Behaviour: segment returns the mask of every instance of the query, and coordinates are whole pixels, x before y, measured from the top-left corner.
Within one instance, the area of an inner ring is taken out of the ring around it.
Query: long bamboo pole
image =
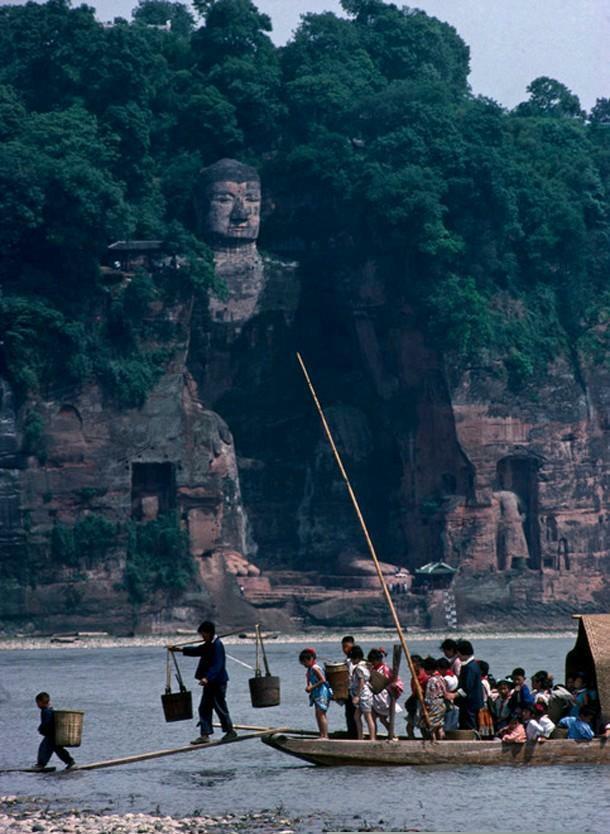
[[[397,633],[409,667],[414,683],[416,695],[420,703],[422,716],[425,724],[430,728],[430,721],[423,694],[395,607],[385,580],[376,551],[354,491],[338,450],[334,441],[330,428],[301,354],[297,352],[297,358],[322,422],[324,430],[334,455],[337,464],[346,486],[360,524],[381,585],[382,590],[391,613]]]
[[[194,645],[198,645],[204,642],[202,639],[195,639],[186,642],[176,643],[171,644],[172,647],[177,648]],[[219,639],[223,639],[227,637],[242,633],[242,630],[236,630],[224,634],[218,635]],[[166,648],[170,648],[169,644]]]

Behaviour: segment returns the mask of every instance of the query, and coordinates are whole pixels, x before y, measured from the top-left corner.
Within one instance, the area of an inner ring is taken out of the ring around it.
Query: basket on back
[[[325,673],[327,681],[333,692],[333,700],[338,701],[345,701],[349,699],[349,682],[350,684],[348,664],[346,661],[337,663],[325,663]]]
[[[174,653],[168,650],[167,654],[166,671],[166,685],[165,692],[161,697],[164,714],[166,722],[173,722],[193,719],[192,703],[192,697],[191,692],[187,690],[184,684]],[[176,672],[176,676],[178,683],[179,691],[172,693],[171,688],[170,654],[174,663]]]
[[[276,676],[271,675],[262,638],[259,625],[257,623],[256,628],[256,663],[255,676],[249,679],[249,686],[252,706],[255,708],[264,708],[276,706],[280,705],[280,678]],[[259,659],[259,645],[261,650],[265,669],[265,675],[263,676],[260,668]]]
[[[81,745],[84,712],[77,710],[54,710],[55,745],[62,747],[77,747]]]
[[[385,690],[391,682],[391,678],[386,677],[383,673],[375,669],[371,669],[370,674],[370,685],[373,693],[378,694]]]

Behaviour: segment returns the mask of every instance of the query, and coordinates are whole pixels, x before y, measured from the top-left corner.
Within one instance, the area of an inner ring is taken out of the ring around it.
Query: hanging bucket
[[[174,722],[186,720],[191,720],[193,716],[192,703],[192,694],[185,687],[174,653],[168,650],[166,669],[166,686],[165,693],[161,695],[162,706],[166,722]],[[172,693],[171,688],[170,655],[174,663],[176,671],[176,676],[180,691]]]
[[[325,672],[326,678],[333,692],[333,700],[349,700],[349,672],[347,662],[341,662],[339,663],[325,663]]]
[[[81,744],[84,712],[75,710],[54,710],[55,744],[60,747],[79,747]]]
[[[192,696],[190,691],[185,690],[173,693],[167,692],[161,696],[163,709],[166,722],[173,722],[193,719],[192,705]]]
[[[278,706],[280,703],[280,678],[276,676],[271,675],[262,637],[260,631],[260,627],[257,623],[256,627],[256,659],[255,676],[249,679],[249,686],[252,706],[255,708],[264,708]],[[259,656],[259,647],[262,654],[266,674],[263,676],[260,669]]]
[[[280,703],[280,677],[269,675],[259,675],[249,679],[249,686],[252,706],[255,708],[264,708],[278,706]]]
[[[391,681],[392,680],[376,670],[372,669],[370,673],[370,685],[374,694],[379,694],[386,688]]]

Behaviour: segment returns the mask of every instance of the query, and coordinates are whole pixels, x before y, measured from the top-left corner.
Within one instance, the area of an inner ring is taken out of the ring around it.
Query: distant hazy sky
[[[421,9],[453,25],[471,49],[471,85],[475,93],[490,96],[509,108],[526,98],[525,88],[530,81],[541,75],[548,75],[561,81],[580,97],[583,106],[588,110],[598,97],[610,97],[610,0],[421,0],[407,4]],[[307,12],[340,11],[339,0],[255,0],[257,7],[271,16],[274,27],[273,39],[279,44],[284,43],[298,24],[300,15]],[[116,16],[128,17],[137,0],[90,0],[101,20],[110,20]],[[8,0],[0,0],[0,5],[5,5]]]

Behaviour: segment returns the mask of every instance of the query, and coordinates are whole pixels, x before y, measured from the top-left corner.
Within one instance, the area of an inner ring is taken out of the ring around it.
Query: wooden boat
[[[590,742],[581,742],[565,739],[549,740],[543,743],[511,744],[502,742],[498,739],[487,741],[446,741],[434,742],[426,740],[365,741],[334,739],[307,738],[280,733],[264,735],[261,740],[272,748],[316,765],[331,766],[450,766],[457,767],[472,765],[477,766],[583,764],[610,764],[610,739],[597,738]]]
[[[542,743],[510,744],[497,739],[487,740],[432,741],[423,739],[409,740],[405,739],[370,741],[359,741],[336,737],[325,740],[278,732],[263,736],[262,741],[274,749],[317,765],[330,766],[475,766],[586,764],[610,764],[610,737],[596,738],[589,742],[564,739],[551,739]],[[580,615],[578,634],[574,648],[566,655],[566,679],[578,672],[584,672],[597,689],[600,703],[602,726],[610,722],[610,615]]]

